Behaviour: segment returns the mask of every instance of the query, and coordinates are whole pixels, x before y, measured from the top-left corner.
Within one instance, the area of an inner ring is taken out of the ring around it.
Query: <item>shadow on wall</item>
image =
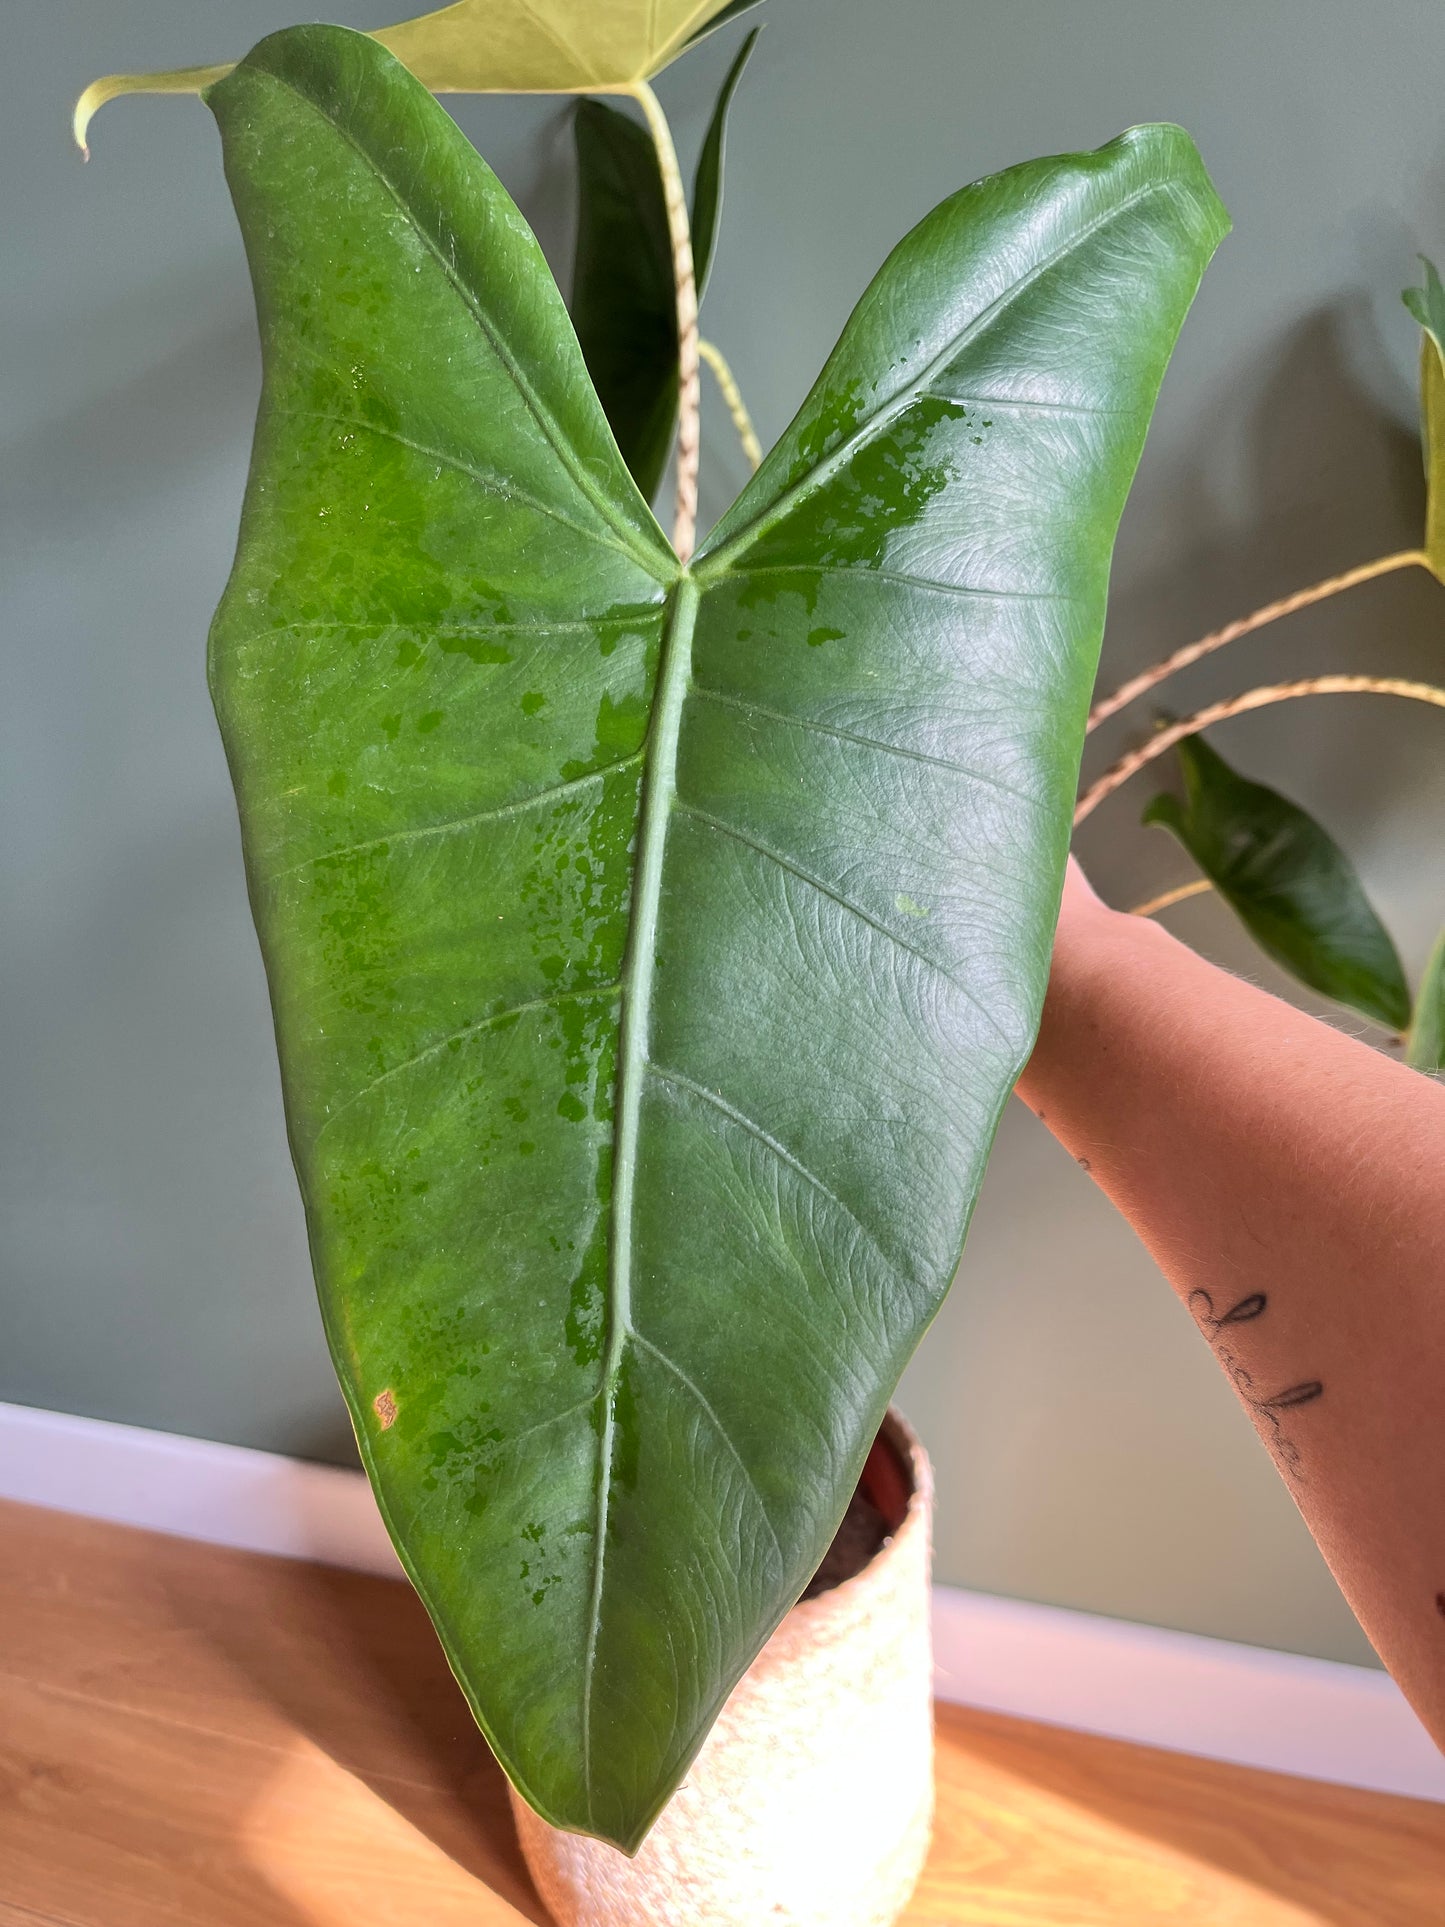
[[[1361,364],[1383,367],[1384,357],[1364,294],[1306,317],[1282,342],[1262,382],[1238,451],[1212,447],[1157,481],[1169,515],[1151,533],[1173,559],[1166,568],[1132,567],[1129,590],[1112,603],[1100,691],[1190,640],[1282,595],[1385,553],[1416,545],[1423,529],[1424,489],[1413,394],[1400,393],[1398,416],[1384,408],[1361,373]],[[1161,709],[1181,715],[1254,684],[1343,669],[1433,679],[1440,662],[1441,592],[1421,571],[1408,571],[1347,594],[1236,643],[1102,727],[1091,741],[1086,765],[1092,773],[1149,734]],[[1406,705],[1368,697],[1277,708],[1227,725],[1222,741],[1248,748],[1256,772],[1288,789],[1291,782],[1327,787],[1331,822],[1363,825],[1367,838],[1420,793],[1417,745],[1440,748],[1438,719],[1415,716]],[[1173,774],[1167,759],[1104,805],[1080,835],[1081,855],[1108,897],[1118,902],[1137,901],[1143,867],[1162,873],[1169,860],[1165,838],[1129,836],[1149,795]],[[1146,457],[1139,489],[1156,486]]]
[[[904,1401],[951,1477],[938,1522],[940,1579],[1365,1664],[1372,1657],[1277,1477],[1196,1334],[1124,1223],[1031,1118],[1014,1105],[1006,1117],[955,1292],[905,1384]],[[1401,389],[1398,416],[1370,391],[1377,344],[1363,297],[1311,315],[1278,343],[1251,395],[1199,417],[1226,425],[1183,453],[1146,455],[1125,541],[1101,688],[1266,601],[1421,538],[1423,489],[1411,394]],[[1327,699],[1278,707],[1220,728],[1220,748],[1315,809],[1364,864],[1383,911],[1416,963],[1445,914],[1445,862],[1436,827],[1445,813],[1445,732],[1436,711],[1377,698]],[[1177,714],[1255,684],[1347,667],[1438,680],[1445,592],[1421,571],[1404,571],[1237,643],[1161,692]],[[1193,873],[1170,839],[1139,826],[1146,800],[1174,779],[1168,758],[1103,804],[1079,838],[1084,864],[1108,901],[1126,906]],[[1305,996],[1268,963],[1218,902],[1204,897],[1162,919],[1206,955],[1358,1033],[1365,1025]],[[1086,759],[1092,774],[1153,728],[1147,700],[1100,730]]]

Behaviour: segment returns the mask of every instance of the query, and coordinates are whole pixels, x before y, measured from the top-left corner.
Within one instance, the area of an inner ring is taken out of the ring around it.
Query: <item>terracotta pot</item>
[[[902,1419],[890,1412],[864,1472],[863,1489],[895,1530],[857,1576],[794,1607],[738,1685],[680,1788],[632,1860],[600,1841],[552,1829],[512,1795],[521,1842],[539,1892],[560,1927],[891,1927],[907,1903],[927,1855],[934,1803],[929,1593],[932,1475],[923,1447]]]

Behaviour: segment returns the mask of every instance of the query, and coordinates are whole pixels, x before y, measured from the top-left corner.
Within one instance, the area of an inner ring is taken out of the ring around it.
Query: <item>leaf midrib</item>
[[[591,1729],[591,1707],[604,1582],[615,1431],[615,1398],[624,1349],[631,1334],[631,1291],[633,1201],[642,1087],[646,1076],[651,995],[655,974],[657,924],[668,822],[675,802],[678,743],[683,704],[691,680],[693,635],[700,592],[686,572],[673,592],[671,618],[663,648],[651,725],[639,827],[631,922],[622,973],[609,1262],[609,1328],[598,1396],[603,1402],[594,1529],[594,1568],[585,1647],[582,1716],[582,1748],[589,1821],[594,1823]]]

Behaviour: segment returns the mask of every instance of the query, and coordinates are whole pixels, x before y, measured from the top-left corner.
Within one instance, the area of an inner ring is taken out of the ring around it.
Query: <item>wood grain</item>
[[[541,1927],[548,1927],[517,1853],[502,1785],[413,1595],[402,1584],[209,1547],[13,1505],[0,1508],[0,1927]],[[1445,1922],[1445,1808],[1293,1780],[947,1707],[939,1709],[939,1817],[934,1853],[903,1927],[1442,1927]]]

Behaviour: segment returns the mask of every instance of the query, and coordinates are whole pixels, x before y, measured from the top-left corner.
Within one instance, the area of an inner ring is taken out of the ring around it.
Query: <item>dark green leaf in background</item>
[[[671,250],[661,176],[651,136],[637,119],[597,100],[582,100],[573,109],[579,186],[578,220],[571,313],[586,365],[630,473],[649,503],[656,494],[672,445],[678,410],[678,341]]]
[[[630,472],[650,502],[655,495],[670,453],[677,417],[678,347],[672,254],[660,171],[651,136],[637,118],[597,100],[582,100],[574,110],[579,182],[579,208],[571,313],[587,367]],[[757,29],[747,37],[724,81],[704,140],[695,181],[692,215],[695,275],[701,299],[714,251],[721,205],[727,115],[735,90],[757,38]]]
[[[1267,954],[1304,985],[1398,1032],[1409,1023],[1410,1001],[1403,970],[1392,940],[1377,917],[1347,856],[1314,819],[1276,791],[1241,777],[1197,735],[1178,744],[1186,791],[1185,803],[1166,793],[1151,800],[1142,820],[1165,827],[1175,835]]]
[[[634,1847],[684,1772],[729,1690],[820,1563],[902,1369],[951,1280],[1001,1108],[1030,1049],[1046,979],[1115,530],[1174,336],[1225,221],[1195,150],[1179,129],[1141,128],[1099,152],[1020,166],[946,200],[889,257],[796,419],[688,572],[680,568],[618,456],[553,280],[522,216],[441,107],[371,39],[315,26],[268,39],[211,94],[256,286],[265,382],[237,560],[211,635],[210,679],[239,797],[251,894],[272,988],[288,1114],[327,1333],[382,1514],[505,1769],[546,1818]]]
[[[1422,445],[1427,490],[1426,519],[1423,547],[1432,571],[1445,582],[1445,289],[1432,262],[1422,256],[1424,287],[1404,290],[1402,299],[1422,329],[1420,368],[1420,410]]]
[[[1414,1068],[1431,1073],[1445,1071],[1445,931],[1441,932],[1428,961],[1416,1003],[1407,1042],[1407,1060]]]
[[[704,137],[695,176],[691,220],[695,272],[699,302],[705,293],[713,261],[723,201],[724,166],[728,116],[734,94],[762,29],[754,29],[745,39],[724,80]]]

